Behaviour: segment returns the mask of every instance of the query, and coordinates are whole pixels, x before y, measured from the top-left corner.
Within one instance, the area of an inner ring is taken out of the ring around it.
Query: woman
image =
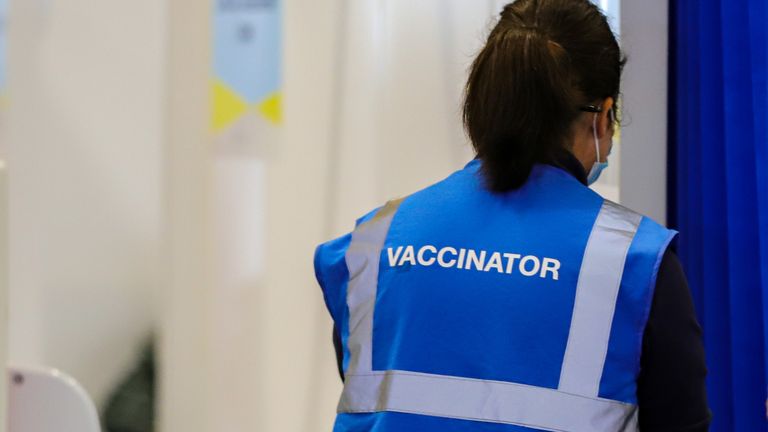
[[[700,332],[680,264],[668,247],[675,233],[632,211],[604,199],[586,187],[600,177],[611,149],[621,72],[625,61],[603,14],[588,0],[519,0],[506,6],[469,72],[463,118],[478,158],[445,180],[400,200],[393,201],[361,218],[352,233],[317,247],[315,272],[336,327],[335,338],[345,384],[334,431],[615,431],[634,430],[695,431],[708,429],[709,416],[704,389],[705,366]]]

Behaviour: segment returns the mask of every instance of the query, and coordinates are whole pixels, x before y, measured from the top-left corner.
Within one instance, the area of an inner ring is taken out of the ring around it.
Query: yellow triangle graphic
[[[247,102],[220,80],[214,79],[212,84],[213,100],[212,127],[215,132],[219,132],[225,129],[242,116],[248,111],[248,106]]]
[[[258,110],[267,120],[276,125],[280,125],[282,121],[281,92],[275,92],[258,105]]]

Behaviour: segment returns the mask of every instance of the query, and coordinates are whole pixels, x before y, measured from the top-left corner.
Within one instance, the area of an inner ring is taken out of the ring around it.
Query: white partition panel
[[[7,423],[3,420],[8,418],[6,413],[7,409],[7,374],[5,373],[7,366],[8,328],[8,269],[7,262],[8,258],[7,237],[7,172],[5,163],[0,159],[0,432],[6,432]]]
[[[623,88],[625,113],[627,125],[622,131],[622,141],[620,194],[622,204],[651,217],[662,224],[666,222],[667,201],[667,119],[668,39],[668,0],[646,0],[642,1],[623,1],[621,7],[621,21],[623,48],[630,58],[624,73]]]
[[[167,83],[165,191],[165,280],[163,286],[158,374],[158,427],[161,432],[203,432],[216,430],[210,428],[210,361],[208,354],[211,347],[208,303],[212,281],[210,229],[211,225],[212,151],[208,135],[209,117],[209,86],[208,75],[210,68],[209,30],[211,1],[168,0],[169,20],[167,74]]]

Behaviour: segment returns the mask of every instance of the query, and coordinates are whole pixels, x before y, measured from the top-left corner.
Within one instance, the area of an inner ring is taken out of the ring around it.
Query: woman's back
[[[607,203],[562,169],[538,164],[524,187],[508,194],[493,194],[483,188],[479,161],[475,161],[444,181],[383,208],[361,222],[344,247],[337,242],[319,248],[316,261],[318,276],[347,346],[345,375],[346,383],[336,430],[416,430],[406,425],[425,421],[414,416],[445,417],[443,428],[457,427],[457,419],[502,425],[535,426],[544,430],[617,430],[636,421],[636,387],[642,331],[651,300],[654,269],[673,233],[615,204]],[[327,277],[341,267],[347,267],[345,277]],[[412,416],[393,416],[393,412],[407,412]],[[358,429],[363,424],[377,426],[372,429]],[[398,426],[383,426],[395,420]]]

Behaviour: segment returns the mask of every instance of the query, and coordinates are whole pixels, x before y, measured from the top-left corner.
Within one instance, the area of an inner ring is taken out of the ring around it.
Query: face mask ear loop
[[[600,154],[599,149],[599,141],[597,131],[597,125],[598,113],[594,113],[593,126],[593,135],[595,143],[596,149],[597,163],[600,163],[600,157],[599,159]]]

